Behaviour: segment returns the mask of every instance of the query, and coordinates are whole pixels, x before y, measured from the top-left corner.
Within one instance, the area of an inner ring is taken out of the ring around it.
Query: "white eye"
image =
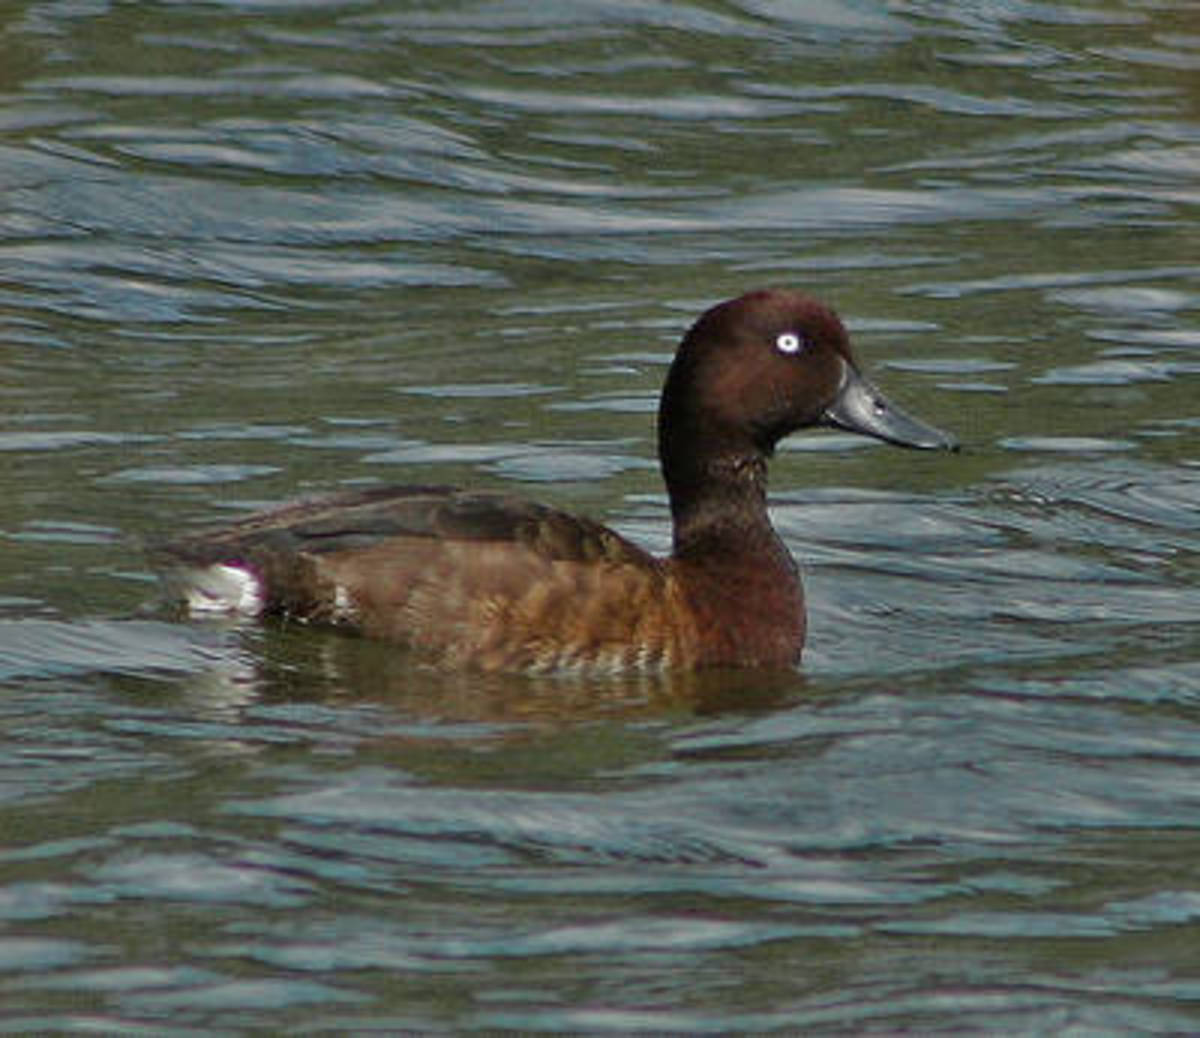
[[[786,354],[795,354],[801,351],[805,341],[797,334],[793,332],[784,332],[779,335],[776,340],[776,346],[779,351]]]

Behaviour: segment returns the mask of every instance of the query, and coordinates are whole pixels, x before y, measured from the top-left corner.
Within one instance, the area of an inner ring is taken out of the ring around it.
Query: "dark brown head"
[[[715,306],[699,317],[682,342],[667,377],[659,413],[659,452],[671,495],[695,490],[721,472],[761,462],[770,456],[780,438],[808,426],[837,426],[905,446],[925,448],[954,448],[954,439],[893,407],[859,372],[845,328],[831,308],[800,292],[759,290]]]

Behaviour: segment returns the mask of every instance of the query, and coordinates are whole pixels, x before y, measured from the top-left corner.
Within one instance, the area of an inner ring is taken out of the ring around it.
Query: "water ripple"
[[[34,1032],[368,1031],[1190,1033],[1198,990],[1186,937],[1197,921],[1200,481],[1196,443],[1196,39],[1186,2],[1145,4],[593,0],[557,7],[514,0],[415,5],[269,0],[130,6],[50,0],[26,5],[5,27],[0,158],[0,395],[4,395],[0,668],[0,998],[9,1028]],[[835,301],[880,383],[967,443],[957,456],[903,454],[834,434],[793,439],[772,468],[773,515],[806,574],[811,632],[803,672],[604,684],[433,672],[393,647],[295,625],[186,625],[161,611],[135,542],[290,493],[469,476],[595,515],[660,551],[670,548],[669,514],[654,468],[652,410],[676,340],[697,311],[756,284],[793,284]]]

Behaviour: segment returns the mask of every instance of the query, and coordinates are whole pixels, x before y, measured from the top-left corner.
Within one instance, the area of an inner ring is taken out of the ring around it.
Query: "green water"
[[[1195,1029],[1200,662],[1199,241],[1200,41],[1191,4],[640,3],[565,4],[23,4],[0,18],[0,924],[0,1026],[15,1032],[790,1032],[1182,1033]],[[187,624],[159,607],[141,541],[290,497],[379,482],[454,482],[507,489],[599,517],[659,552],[670,538],[652,438],[657,393],[677,337],[705,306],[761,284],[797,285],[831,301],[846,318],[869,371],[899,402],[965,441],[961,455],[918,456],[828,433],[789,440],[771,468],[775,522],[805,570],[811,618],[803,674],[603,685],[430,674],[390,648],[308,630]]]

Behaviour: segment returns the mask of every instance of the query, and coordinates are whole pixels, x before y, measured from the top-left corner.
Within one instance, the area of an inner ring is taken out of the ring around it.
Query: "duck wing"
[[[609,562],[642,565],[655,561],[651,555],[601,523],[505,493],[463,490],[450,485],[380,487],[295,502],[163,544],[154,552],[161,557],[193,565],[251,563],[270,555],[303,554],[318,556],[375,549],[392,540],[483,542],[516,546],[549,560],[569,562]]]

